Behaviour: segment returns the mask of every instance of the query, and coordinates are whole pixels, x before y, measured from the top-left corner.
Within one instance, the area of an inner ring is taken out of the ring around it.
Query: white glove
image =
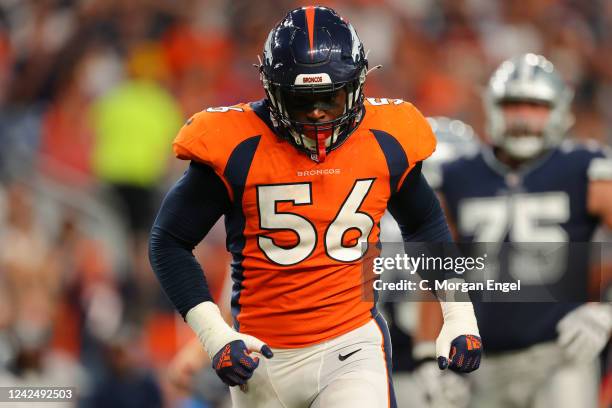
[[[438,364],[441,369],[448,367],[455,371],[469,372],[474,370],[479,367],[482,349],[479,332],[473,306],[471,302],[449,302],[441,301],[440,303],[444,319],[444,323],[440,332],[436,340],[436,355],[438,359]]]
[[[557,329],[558,335],[557,342],[564,351],[567,357],[576,362],[589,362],[595,359],[603,349],[609,341],[612,330],[612,304],[608,303],[586,303],[569,312],[561,319],[557,325]]]
[[[243,340],[249,352],[253,352],[262,353],[262,348],[270,349],[264,342],[252,336],[240,333],[231,328],[223,319],[217,305],[212,302],[208,301],[199,304],[188,311],[186,316],[186,320],[189,325],[197,335],[212,361],[217,353],[229,343],[238,340]],[[267,352],[262,354],[268,354]]]
[[[427,408],[464,408],[468,406],[470,399],[470,384],[466,377],[450,371],[441,371],[435,361],[435,346],[433,342],[430,343],[421,343],[416,345],[413,352],[415,360],[419,360],[423,361],[414,372],[414,379],[423,397]]]

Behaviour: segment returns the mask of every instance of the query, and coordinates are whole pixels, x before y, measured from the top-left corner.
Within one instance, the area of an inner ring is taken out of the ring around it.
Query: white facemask
[[[523,160],[533,158],[542,152],[544,148],[544,138],[537,136],[529,136],[517,137],[507,136],[504,138],[501,148],[511,156],[516,159]]]

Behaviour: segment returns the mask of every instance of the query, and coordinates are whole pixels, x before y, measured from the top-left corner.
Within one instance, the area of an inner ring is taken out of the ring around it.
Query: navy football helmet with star
[[[309,155],[313,160],[321,162],[329,152],[341,145],[357,126],[363,115],[363,87],[367,72],[368,63],[363,46],[353,27],[333,10],[326,7],[300,7],[288,13],[286,17],[271,30],[265,43],[262,63],[260,67],[261,78],[266,94],[272,120],[278,134]],[[313,99],[326,101],[342,89],[346,91],[343,111],[340,116],[332,120],[315,123],[300,121],[290,115],[291,101],[307,94],[318,96]]]

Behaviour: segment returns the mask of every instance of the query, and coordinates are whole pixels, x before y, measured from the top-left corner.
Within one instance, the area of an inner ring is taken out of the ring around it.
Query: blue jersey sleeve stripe
[[[242,199],[246,182],[252,162],[260,140],[260,136],[253,136],[240,143],[233,151],[230,156],[224,172],[225,177],[231,185],[234,195],[234,199],[232,208],[225,219],[225,224],[227,236],[227,247],[232,255],[232,277],[233,283],[231,301],[231,308],[235,329],[239,330],[238,316],[240,312],[240,295],[243,287],[242,283],[244,279],[244,268],[242,264],[244,259],[243,251],[246,243],[244,232],[246,220],[242,205]]]
[[[389,133],[379,130],[371,129],[385,157],[389,171],[391,195],[397,190],[399,182],[402,176],[409,167],[408,159],[404,150],[400,143],[391,135]]]

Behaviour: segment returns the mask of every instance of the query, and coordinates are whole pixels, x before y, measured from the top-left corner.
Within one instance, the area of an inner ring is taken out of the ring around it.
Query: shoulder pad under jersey
[[[363,124],[371,129],[382,131],[392,136],[397,140],[404,150],[406,154],[410,169],[417,163],[424,160],[430,156],[435,150],[436,144],[436,138],[427,120],[415,106],[400,99],[378,98],[366,98],[366,116]]]
[[[212,167],[218,175],[222,175],[228,160],[233,150],[243,141],[253,136],[262,135],[264,124],[257,118],[255,113],[248,104],[240,104],[236,106],[208,108],[195,114],[189,119],[180,130],[173,143],[173,147],[175,154],[179,159],[196,161],[204,163]]]
[[[587,170],[587,175],[589,180],[604,180],[608,181],[612,180],[612,156],[610,148],[599,143],[598,141],[590,139],[586,140],[578,140],[568,139],[563,142],[559,148],[562,154],[569,156],[573,161],[577,161],[579,165],[585,166]]]

